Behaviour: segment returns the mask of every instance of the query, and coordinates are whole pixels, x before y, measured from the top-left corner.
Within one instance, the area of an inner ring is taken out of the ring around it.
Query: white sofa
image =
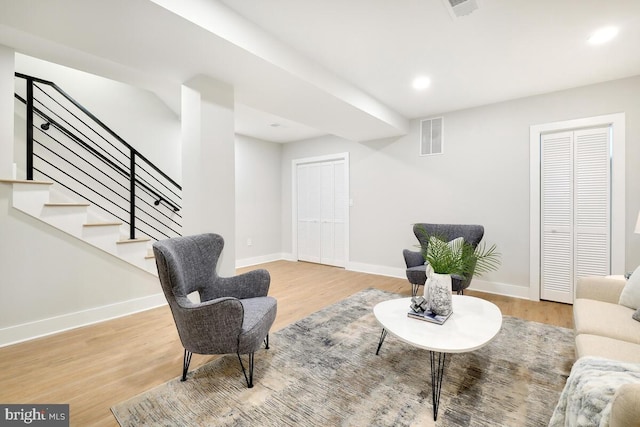
[[[575,335],[576,357],[593,356],[625,362],[640,364],[640,322],[632,318],[635,310],[619,304],[620,296],[626,282],[623,278],[595,277],[587,277],[578,280],[573,308]],[[623,427],[640,426],[640,383],[621,386],[615,393],[611,411],[610,427]]]

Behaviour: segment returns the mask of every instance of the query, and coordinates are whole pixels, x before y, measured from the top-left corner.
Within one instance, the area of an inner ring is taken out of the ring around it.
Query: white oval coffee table
[[[459,353],[473,351],[482,347],[490,342],[500,331],[502,323],[502,314],[498,307],[489,301],[469,296],[453,295],[452,300],[453,312],[443,325],[434,324],[426,321],[410,318],[406,315],[410,310],[411,298],[402,298],[381,302],[374,307],[374,315],[383,328],[376,353],[377,356],[388,333],[411,345],[430,351],[432,386],[432,399],[435,421],[437,417],[446,353]]]

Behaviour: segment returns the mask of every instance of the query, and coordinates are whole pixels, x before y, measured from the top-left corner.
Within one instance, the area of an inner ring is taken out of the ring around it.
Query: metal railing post
[[[135,239],[135,180],[135,151],[130,149],[130,217],[129,226],[130,224],[129,237],[131,240]]]
[[[26,121],[26,180],[33,180],[33,124],[34,108],[33,89],[34,83],[33,79],[28,78],[26,81],[27,86]]]

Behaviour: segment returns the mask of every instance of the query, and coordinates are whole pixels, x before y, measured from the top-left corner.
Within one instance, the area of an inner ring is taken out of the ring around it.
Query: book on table
[[[407,313],[408,317],[437,324],[441,325],[452,315],[452,311],[447,315],[437,315],[429,310],[425,310],[424,312],[415,312],[412,310]]]

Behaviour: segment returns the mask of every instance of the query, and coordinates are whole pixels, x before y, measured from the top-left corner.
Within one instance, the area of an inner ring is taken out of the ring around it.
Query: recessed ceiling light
[[[610,27],[605,27],[600,29],[595,32],[589,37],[588,42],[591,44],[597,45],[605,43],[609,41],[615,37],[618,33],[618,27],[608,26]]]
[[[414,89],[419,90],[423,90],[429,87],[431,83],[430,79],[428,77],[424,76],[420,76],[416,78],[413,81],[412,85]]]
[[[277,127],[281,127],[281,124],[279,123],[271,123],[270,126],[275,128]]]

